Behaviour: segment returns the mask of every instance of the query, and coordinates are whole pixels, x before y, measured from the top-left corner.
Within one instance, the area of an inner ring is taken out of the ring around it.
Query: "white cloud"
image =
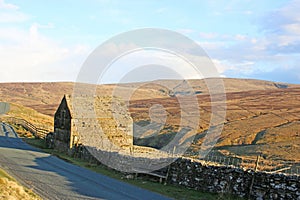
[[[197,42],[206,52],[207,50],[207,52],[216,50],[221,49],[225,47],[225,43],[227,42],[215,41],[205,41],[203,42]]]
[[[187,35],[195,32],[195,30],[191,29],[178,29],[177,31],[182,34]]]
[[[251,74],[251,73],[256,70],[253,67],[255,63],[250,61],[244,61],[235,63],[227,61],[228,60],[222,60],[212,59],[213,62],[221,76],[225,76],[226,77],[227,72],[230,71],[235,73],[236,74],[244,75]]]
[[[7,3],[2,0],[0,0],[0,22],[3,26],[0,26],[0,55],[1,77],[0,82],[31,81],[43,81],[66,80],[70,80],[74,81],[77,75],[80,66],[90,51],[90,47],[83,44],[77,44],[65,46],[61,42],[51,39],[40,32],[41,29],[52,29],[56,27],[51,23],[45,24],[41,24],[30,21],[31,17],[27,14],[22,12],[17,5]]]
[[[283,7],[282,8],[266,14],[264,18],[262,19],[261,28],[263,31],[267,32],[267,37],[275,43],[277,43],[279,47],[282,46],[293,45],[296,43],[300,43],[300,11],[299,13],[300,7],[300,0],[293,0],[288,3]]]
[[[199,34],[201,39],[214,39],[220,36],[219,35],[218,33],[210,33],[202,32],[200,33]]]
[[[246,39],[247,37],[247,36],[239,34],[238,34],[235,36],[236,40],[240,40],[241,41]]]
[[[219,35],[212,40],[207,39],[206,41],[200,43],[203,48],[205,49],[209,56],[213,58],[216,65],[220,73],[227,76],[240,77],[250,77],[271,80],[273,75],[274,80],[281,80],[287,82],[291,82],[295,83],[300,81],[295,74],[299,75],[299,70],[294,70],[299,68],[298,59],[295,59],[295,55],[299,57],[300,51],[300,20],[299,22],[300,12],[294,12],[295,8],[300,6],[300,0],[299,3],[294,7],[290,5],[278,10],[276,15],[272,14],[272,24],[266,23],[264,19],[261,19],[264,27],[260,36],[253,37],[244,35],[223,36]],[[281,72],[286,79],[280,77],[280,73],[276,72]],[[294,5],[295,0],[290,4]]]
[[[223,35],[221,34],[208,32],[200,33],[200,40],[199,44],[204,48],[208,55],[212,58],[220,73],[224,75],[239,77],[253,77],[252,75],[261,78],[265,77],[270,79],[269,75],[273,74],[275,79],[279,77],[279,73],[270,73],[274,71],[280,71],[288,77],[293,83],[297,80],[294,75],[295,69],[299,68],[299,60],[295,58],[300,56],[300,0],[293,0],[287,2],[283,7],[266,13],[255,20],[257,28],[257,34],[239,34]],[[236,10],[230,8],[230,5],[226,11],[228,12],[236,12]],[[237,11],[243,10],[241,6]],[[264,76],[258,76],[260,72]],[[288,68],[294,70],[289,72]],[[248,10],[252,9],[244,7]]]
[[[130,77],[130,80],[125,80],[129,82],[152,80],[159,79],[199,79],[203,77],[202,71],[196,68],[189,62],[182,57],[169,52],[166,52],[158,49],[150,50],[138,49],[140,50],[129,52],[120,57],[107,68],[104,75],[101,79],[102,83],[116,82],[120,82],[124,76]],[[205,59],[199,60],[199,57],[196,62],[204,64],[201,66],[207,66]],[[153,69],[160,69],[154,73],[150,74],[147,68],[151,68],[151,65]],[[140,71],[135,71],[140,68]]]
[[[222,61],[216,59],[212,59],[212,61],[220,74],[223,75],[225,74],[223,73],[227,70],[232,68],[232,66],[225,61],[222,62]]]
[[[19,7],[13,4],[5,3],[4,0],[0,0],[0,23],[8,23],[23,22],[29,19],[31,17],[26,14],[19,11]]]
[[[19,7],[13,4],[7,3],[6,4],[4,0],[0,0],[0,9],[15,10],[19,9]]]
[[[15,28],[0,28],[0,41],[2,40],[6,42],[0,44],[1,79],[1,82],[36,80],[34,81],[75,80],[76,74],[83,60],[89,52],[89,48],[83,45],[76,45],[69,47],[65,47],[57,42],[39,33],[39,29],[45,27],[51,27],[51,25],[42,25],[34,23],[26,30]],[[76,70],[72,69],[72,65]]]
[[[10,12],[1,12],[0,15],[0,23],[4,23],[19,22],[23,22],[29,19],[30,17],[27,15],[17,11],[16,11],[12,13]]]
[[[299,11],[300,7],[300,0],[293,0],[291,1],[284,7],[278,11],[280,15],[281,15],[286,18],[293,21],[297,21],[300,22],[300,15]]]
[[[273,36],[274,39],[278,38],[278,46],[285,46],[294,44],[298,42],[299,44],[300,40],[300,21],[299,23],[295,23],[285,24],[281,26],[281,28],[284,33],[278,36],[274,35]]]

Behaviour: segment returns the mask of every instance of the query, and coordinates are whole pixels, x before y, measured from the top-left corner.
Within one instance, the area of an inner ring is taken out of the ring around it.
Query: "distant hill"
[[[29,107],[49,116],[53,116],[58,105],[64,94],[73,94],[74,83],[66,82],[43,82],[41,83],[0,83],[0,97],[1,101],[5,101],[15,103]],[[130,93],[137,88],[139,89],[133,93],[132,100],[144,99],[163,98],[169,97],[172,94],[184,94],[187,86],[181,87],[187,83],[181,80],[158,80],[153,82],[118,84],[119,91],[126,93]],[[232,79],[224,78],[223,81],[227,93],[257,90],[265,90],[283,88],[290,88],[297,87],[297,85],[288,84],[246,79]],[[208,90],[204,80],[189,80],[188,83],[193,89],[196,94],[208,94]],[[116,85],[113,84],[97,86],[97,94],[102,95],[111,94]],[[168,89],[164,86],[170,87]]]
[[[219,80],[223,81],[226,92],[227,102],[227,112],[223,131],[216,145],[215,150],[218,154],[245,157],[255,157],[258,153],[262,153],[265,158],[272,159],[300,161],[300,85],[288,84],[257,80],[243,79],[232,79],[224,78]],[[158,104],[163,105],[167,112],[167,123],[159,133],[148,133],[147,137],[136,139],[135,142],[139,144],[159,148],[169,142],[179,130],[180,124],[180,106],[176,97],[178,95],[186,95],[191,91],[198,96],[200,115],[200,123],[198,129],[194,131],[196,135],[192,147],[188,150],[192,153],[198,151],[201,146],[211,118],[210,98],[206,82],[215,79],[208,79],[204,80],[190,80],[186,81],[178,80],[160,80],[142,83],[130,83],[115,85],[114,84],[97,86],[96,94],[101,95],[111,95],[113,90],[117,87],[121,94],[132,94],[129,109],[135,122],[140,125],[146,125],[150,123],[149,110],[153,105]],[[0,101],[4,101],[13,103],[12,110],[9,115],[26,118],[36,124],[46,124],[50,127],[53,122],[53,116],[64,94],[73,94],[74,83],[60,82],[55,83],[0,83]],[[143,136],[144,133],[137,133]],[[221,87],[218,84],[216,88]],[[154,123],[153,127],[157,127]]]
[[[261,153],[266,159],[285,160],[300,162],[300,102],[300,87],[294,87],[282,89],[277,88],[273,89],[253,90],[234,92],[227,92],[226,97],[227,97],[226,104],[227,107],[223,130],[215,146],[215,153],[225,155],[247,157],[254,158]],[[137,139],[136,142],[140,145],[145,145],[160,148],[170,141],[160,134],[169,134],[172,138],[179,130],[181,117],[179,104],[176,98],[175,98],[152,99],[132,101],[130,108],[134,121],[140,121],[147,125],[150,121],[148,110],[154,105],[159,104],[164,106],[168,116],[166,120],[167,124],[161,132],[162,133],[147,138]],[[200,149],[210,122],[211,116],[211,108],[209,103],[210,99],[209,95],[198,95],[200,115],[200,123],[192,146],[189,153],[196,155]],[[166,143],[160,142],[165,140]],[[156,142],[152,141],[160,140]]]

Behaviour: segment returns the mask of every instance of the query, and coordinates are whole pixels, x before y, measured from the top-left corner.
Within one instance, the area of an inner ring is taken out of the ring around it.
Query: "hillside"
[[[14,103],[18,104],[34,109],[39,112],[50,116],[54,116],[54,114],[64,94],[72,94],[74,87],[75,83],[61,82],[55,82],[51,83],[0,83],[0,100],[2,101]],[[155,89],[144,89],[142,88],[134,93],[134,99],[153,98],[159,98],[167,96]],[[114,85],[99,85],[96,90],[96,93],[100,95],[110,95],[116,86]],[[119,86],[124,94],[128,93],[132,91],[132,87],[125,85],[123,86]]]
[[[53,115],[64,94],[73,94],[74,83],[66,82],[54,82],[50,83],[46,82],[44,83],[0,83],[0,95],[1,101],[6,101],[26,106],[36,110],[41,113],[51,116]],[[183,81],[179,80],[158,80],[150,82],[140,83],[119,84],[118,87],[123,94],[132,93],[131,100],[151,99],[158,98],[164,98],[169,97],[169,92],[170,88],[174,90],[178,93],[184,92],[184,88],[180,87],[183,85]],[[281,87],[285,87],[290,88],[297,87],[297,85],[287,84],[283,84],[265,81],[245,79],[229,79],[223,79],[225,88],[227,93],[257,90],[262,90],[277,89]],[[188,83],[197,94],[209,94],[204,80],[189,80]],[[108,85],[98,85],[96,94],[103,95],[111,94],[116,86],[117,85],[112,84]],[[168,89],[164,86],[170,87]]]
[[[284,160],[300,161],[300,124],[300,85],[296,85],[256,80],[238,79],[223,79],[227,99],[227,112],[223,131],[214,150],[224,155],[247,157],[255,157],[258,153],[262,153],[265,158]],[[159,148],[167,144],[175,135],[179,131],[180,123],[180,105],[175,95],[184,95],[187,84],[191,86],[198,98],[200,114],[200,124],[197,130],[192,131],[196,136],[192,146],[189,150],[191,152],[197,152],[201,146],[203,139],[208,128],[211,115],[210,97],[204,80],[190,80],[187,82],[179,80],[160,80],[152,82],[123,84],[117,85],[118,88],[122,95],[132,93],[129,110],[135,122],[139,125],[144,126],[150,124],[149,109],[156,104],[163,105],[167,112],[166,124],[159,133],[151,133],[151,130],[146,133],[135,133],[143,138],[134,140],[137,144],[150,146]],[[72,94],[75,83],[0,83],[0,101],[5,101],[13,103],[10,115],[24,118],[38,125],[44,124],[51,127],[53,123],[53,115],[64,94]],[[97,86],[96,94],[101,95],[109,95],[116,87],[116,85],[101,85]]]
[[[1,101],[4,101],[21,105],[34,109],[39,112],[45,114],[52,116],[54,115],[54,111],[60,101],[62,97],[65,93],[70,93],[73,89],[73,83],[0,83],[0,95]]]
[[[300,161],[300,134],[299,130],[300,124],[300,87],[293,87],[295,88],[277,89],[257,90],[238,92],[227,93],[227,107],[225,123],[222,133],[216,145],[216,149],[223,154],[235,156],[250,156],[254,157],[260,153],[262,153],[264,157],[274,159],[285,160]],[[130,109],[135,121],[146,120],[150,120],[147,111],[153,105],[160,103],[166,108],[168,114],[167,121],[168,125],[165,126],[165,130],[173,127],[172,131],[176,133],[176,128],[180,123],[180,115],[177,113],[180,108],[176,98],[165,98],[163,99],[141,100],[132,102]],[[205,132],[208,128],[211,115],[208,95],[198,95],[200,115],[200,124],[191,151],[197,152],[200,148],[204,138]],[[147,143],[151,146],[155,137],[138,141],[141,143]]]

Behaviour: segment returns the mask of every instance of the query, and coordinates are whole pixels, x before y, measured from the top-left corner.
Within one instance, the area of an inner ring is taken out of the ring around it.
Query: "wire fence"
[[[260,171],[268,173],[281,173],[291,175],[300,175],[300,162],[279,160],[271,160],[263,158],[259,154],[256,158],[254,157],[240,157],[224,156],[209,154],[205,158],[198,160],[202,163],[206,165],[231,167],[240,168],[245,170],[249,170]],[[39,128],[27,121],[26,120],[12,117],[2,120],[10,124],[20,125],[21,126],[32,133],[36,138],[40,138],[44,139],[49,132],[49,130]],[[192,155],[185,155],[188,157],[195,157]],[[172,156],[177,156],[175,155],[172,154]]]
[[[221,166],[225,166],[230,167],[241,168],[245,170],[249,170],[260,171],[268,173],[281,173],[291,175],[300,175],[300,162],[291,161],[275,160],[271,160],[265,159],[259,155],[255,158],[251,157],[252,158],[246,158],[234,157],[224,156],[208,155],[203,159],[199,161],[203,163],[204,164],[208,165]]]

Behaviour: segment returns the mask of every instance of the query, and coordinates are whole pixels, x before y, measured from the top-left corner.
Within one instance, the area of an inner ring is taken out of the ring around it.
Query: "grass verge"
[[[104,165],[100,165],[92,164],[86,161],[76,158],[71,157],[63,153],[50,149],[45,148],[45,141],[40,139],[30,138],[24,138],[25,142],[42,150],[46,152],[56,156],[66,161],[71,163],[88,169],[93,171],[127,183],[149,190],[163,195],[174,199],[183,200],[189,199],[190,200],[240,200],[241,198],[234,197],[229,195],[219,194],[214,194],[195,190],[180,186],[168,185],[164,185],[160,183],[147,179],[144,177],[138,177],[134,179],[127,179],[125,175],[117,171],[110,169]]]
[[[7,174],[4,170],[0,168],[0,199],[5,200],[19,199],[26,200],[40,200],[41,198],[35,194],[29,189],[20,185],[17,181]]]

